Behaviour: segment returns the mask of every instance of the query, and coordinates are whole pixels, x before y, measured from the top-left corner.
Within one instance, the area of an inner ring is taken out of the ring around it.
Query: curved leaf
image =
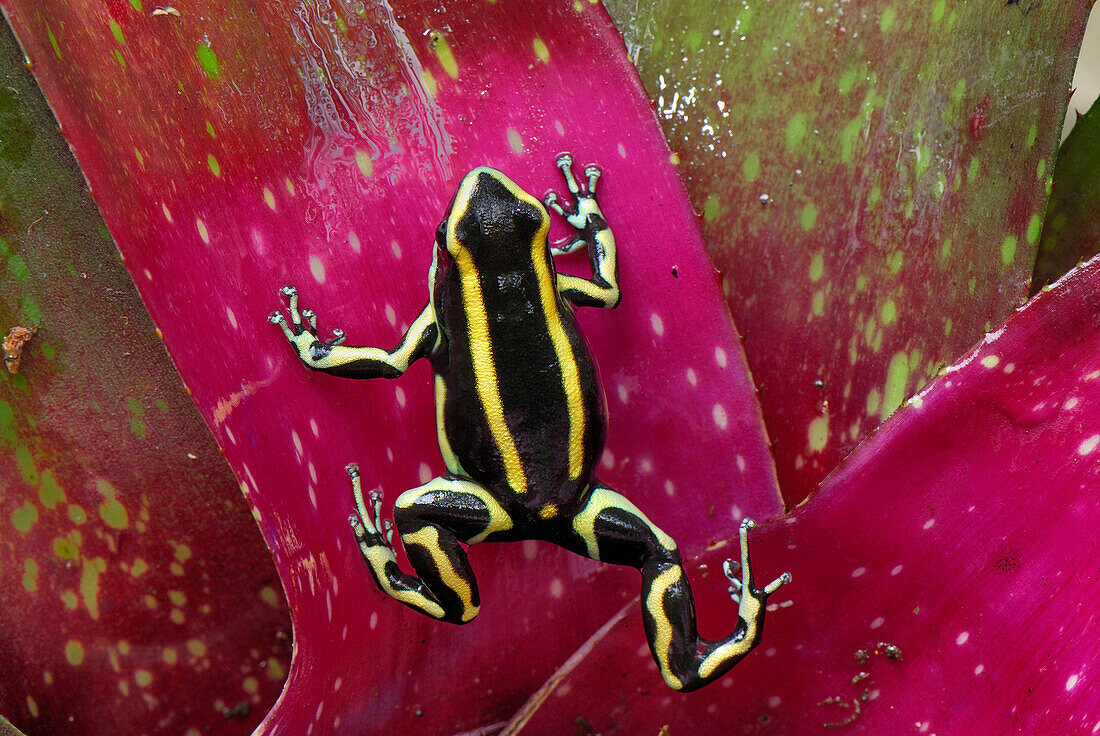
[[[18,375],[0,368],[0,711],[33,735],[249,733],[277,697],[290,662],[289,618],[273,566],[231,473],[181,385],[49,111],[7,26],[0,28],[0,320],[3,334],[13,325],[38,326],[37,334],[23,346]]]
[[[643,3],[611,1],[670,140],[681,158],[689,197],[702,215],[704,238],[723,275],[723,284],[758,386],[785,499],[790,505],[802,500],[853,446],[914,391],[1026,298],[1070,79],[1090,2],[902,3],[724,3],[659,0]]]
[[[597,732],[641,733],[667,723],[671,733],[815,733],[832,727],[857,733],[1024,734],[1093,732],[1100,721],[1100,688],[1096,688],[1098,620],[1100,550],[1095,543],[1096,510],[1100,495],[1100,260],[1093,260],[1018,312],[880,428],[825,481],[817,495],[786,519],[769,523],[752,542],[760,579],[789,568],[795,579],[770,601],[765,644],[716,685],[686,697],[671,696],[637,645],[642,634],[634,616],[609,629],[572,671],[559,678],[521,733],[564,733],[582,720]],[[708,585],[701,599],[703,610],[719,610],[720,590]],[[726,549],[704,554],[702,561],[714,570]],[[725,601],[725,618],[737,616],[733,604]],[[637,665],[624,675],[623,661]]]
[[[564,149],[604,166],[600,197],[619,244],[624,303],[616,312],[583,311],[579,317],[597,356],[609,397],[611,426],[601,472],[694,554],[734,532],[741,515],[774,516],[782,510],[755,397],[733,327],[648,102],[601,7],[588,3],[400,3],[323,3],[293,7],[243,2],[194,4],[175,15],[131,5],[10,0],[11,16],[181,373],[241,479],[281,571],[294,617],[297,651],[287,690],[263,732],[448,733],[504,719],[593,630],[637,590],[636,574],[593,564],[538,543],[475,547],[471,554],[482,592],[482,614],[464,629],[436,624],[371,591],[367,573],[346,523],[352,504],[343,464],[357,459],[365,482],[392,498],[441,471],[427,369],[418,365],[402,380],[356,384],[306,372],[265,317],[280,301],[277,288],[292,282],[321,317],[323,333],[339,324],[357,343],[393,343],[425,302],[433,232],[458,178],[473,165],[496,165],[537,195],[560,182],[553,155]],[[583,257],[564,264],[583,273]]]

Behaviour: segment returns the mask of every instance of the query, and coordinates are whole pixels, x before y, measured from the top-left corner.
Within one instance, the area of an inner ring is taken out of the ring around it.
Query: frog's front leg
[[[596,199],[595,188],[602,171],[593,164],[585,168],[587,187],[581,185],[574,176],[572,170],[572,158],[568,153],[558,156],[557,162],[573,200],[572,204],[563,206],[554,192],[548,192],[544,198],[545,205],[563,217],[579,234],[557,252],[567,253],[587,245],[593,276],[590,280],[560,273],[557,278],[558,291],[567,300],[577,306],[591,306],[614,308],[622,300],[618,283],[617,256],[614,237],[604,218]]]
[[[480,602],[476,581],[461,543],[472,544],[512,527],[512,520],[495,499],[482,487],[467,479],[442,477],[404,493],[396,501],[394,511],[396,526],[415,575],[403,572],[398,565],[392,544],[393,525],[381,522],[381,493],[371,492],[371,508],[367,507],[363,496],[358,466],[351,464],[347,468],[352,483],[356,512],[349,519],[360,550],[376,583],[383,592],[409,607],[435,619],[459,624],[471,621],[478,613]]]
[[[295,349],[301,362],[309,368],[338,376],[352,378],[394,378],[402,375],[412,362],[427,355],[435,344],[438,334],[434,312],[430,303],[423,309],[398,345],[390,351],[375,347],[342,345],[347,337],[341,329],[336,328],[332,339],[325,341],[317,337],[317,315],[310,309],[299,310],[297,289],[289,284],[279,291],[287,299],[290,318],[289,323],[280,310],[270,314],[269,321],[281,328],[287,340]]]
[[[711,641],[698,637],[692,592],[675,542],[651,522],[629,501],[606,486],[596,485],[585,507],[573,518],[574,550],[595,559],[638,568],[642,573],[642,604],[643,620],[651,652],[667,684],[674,689],[686,692],[695,690],[721,677],[758,644],[761,638],[767,598],[791,579],[787,572],[760,590],[754,586],[749,559],[747,534],[753,523],[747,520],[740,527],[741,563],[744,582],[734,579],[728,561],[726,568],[735,600],[739,600],[738,624],[725,639]]]

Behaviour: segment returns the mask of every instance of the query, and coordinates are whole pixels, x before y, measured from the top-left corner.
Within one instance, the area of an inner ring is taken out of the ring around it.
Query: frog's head
[[[524,191],[500,171],[486,167],[478,167],[467,174],[462,180],[447,212],[436,233],[436,242],[441,251],[445,251],[460,267],[467,264],[483,273],[500,273],[519,270],[530,264],[534,254],[546,251],[550,218],[542,203]]]

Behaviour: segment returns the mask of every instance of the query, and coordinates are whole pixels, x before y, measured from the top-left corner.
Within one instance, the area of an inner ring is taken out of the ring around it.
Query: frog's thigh
[[[593,490],[586,505],[572,520],[573,531],[586,547],[581,553],[591,558],[613,564],[628,565],[640,569],[648,562],[658,560],[680,563],[680,556],[675,541],[656,526],[632,503],[622,495],[602,485],[596,485]]]
[[[481,487],[471,481],[456,479],[438,478],[420,487],[406,492],[397,499],[394,509],[394,519],[408,558],[418,577],[444,609],[443,619],[457,623],[466,623],[476,617],[480,604],[478,588],[465,551],[459,542],[470,544],[480,541],[493,532],[512,527],[512,521],[496,501]]]

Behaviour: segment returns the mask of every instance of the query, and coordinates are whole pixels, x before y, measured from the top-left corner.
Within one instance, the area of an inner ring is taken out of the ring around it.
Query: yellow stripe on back
[[[542,307],[546,318],[548,330],[560,366],[569,419],[569,465],[570,479],[575,480],[580,476],[584,460],[584,449],[585,415],[578,369],[574,353],[563,325],[559,309],[557,288],[551,277],[545,243],[550,223],[547,216],[535,237],[532,258],[539,287]]]
[[[465,213],[465,207],[457,207],[452,211],[448,224],[448,250],[452,253],[460,275],[462,297],[467,323],[468,340],[474,372],[476,389],[485,413],[488,426],[502,458],[508,483],[516,493],[525,494],[528,488],[526,475],[513,438],[506,423],[495,364],[487,314],[480,282],[480,273],[468,249],[454,235],[457,224]],[[470,202],[470,192],[476,185],[476,177],[468,174],[456,198],[456,204]]]

